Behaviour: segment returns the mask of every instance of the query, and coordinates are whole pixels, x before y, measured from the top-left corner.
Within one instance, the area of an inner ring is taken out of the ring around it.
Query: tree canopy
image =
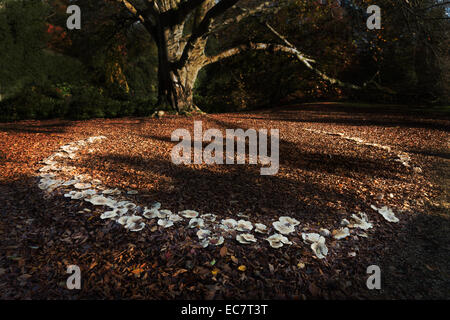
[[[376,4],[382,8],[382,29],[370,30],[366,27],[367,9],[374,2],[366,0],[326,1],[288,0],[273,2],[253,0],[177,0],[165,1],[129,0],[49,0],[45,1],[1,0],[0,16],[1,52],[0,85],[2,97],[10,102],[31,88],[43,96],[55,99],[53,108],[62,110],[58,115],[65,114],[90,93],[92,99],[102,100],[104,104],[100,111],[86,116],[116,116],[127,113],[144,115],[157,107],[165,107],[180,111],[187,111],[199,107],[208,111],[221,111],[271,106],[293,100],[348,99],[394,102],[446,103],[449,99],[448,2],[431,0],[401,1],[379,0]],[[82,12],[82,30],[68,30],[66,9],[69,4],[78,4]],[[16,117],[34,117],[36,112],[20,115]],[[41,116],[53,116],[54,111],[50,110]],[[70,98],[62,102],[60,92]]]

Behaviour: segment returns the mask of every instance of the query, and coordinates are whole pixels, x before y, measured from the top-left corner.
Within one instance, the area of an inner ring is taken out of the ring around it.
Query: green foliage
[[[154,112],[155,108],[155,104],[146,99],[138,98],[134,98],[127,100],[123,99],[119,100],[109,96],[107,91],[89,85],[73,88],[71,97],[68,104],[68,113],[64,116],[73,119],[82,120],[86,119],[104,117],[111,118],[129,116],[148,116]]]
[[[108,96],[106,90],[88,85],[82,85],[72,86],[63,84],[58,87],[37,87],[39,86],[26,87],[15,96],[0,102],[0,121],[13,121],[25,119],[36,119],[65,118],[75,120],[84,120],[92,118],[112,118],[130,116],[149,116],[156,110],[154,101],[141,98],[133,98],[126,100],[118,100]]]
[[[12,121],[24,119],[45,119],[62,116],[66,113],[67,107],[63,99],[57,96],[58,92],[45,92],[40,88],[34,86],[32,87],[28,87],[24,89],[16,96],[0,102],[0,121]]]
[[[4,95],[7,95],[11,89],[17,89],[23,83],[31,80],[36,81],[42,80],[44,73],[40,70],[42,63],[43,49],[45,45],[45,9],[40,1],[15,1],[7,0],[2,2],[2,7],[0,10],[0,49],[0,87]]]

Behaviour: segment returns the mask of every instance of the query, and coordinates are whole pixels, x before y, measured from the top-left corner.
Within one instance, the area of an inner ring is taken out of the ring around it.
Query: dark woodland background
[[[448,105],[450,99],[449,76],[450,71],[448,6],[433,6],[436,2],[431,0],[413,1],[412,11],[406,16],[398,1],[378,0],[374,1],[293,1],[270,19],[272,25],[304,52],[318,60],[322,70],[339,79],[358,84],[374,79],[377,85],[360,91],[342,89],[316,77],[312,72],[287,55],[264,52],[247,52],[203,68],[195,84],[194,103],[205,112],[226,112],[275,107],[287,103],[324,100],[437,106]],[[82,9],[82,29],[70,31],[66,28],[68,0],[0,0],[0,121],[55,118],[86,119],[94,117],[148,116],[157,109],[157,73],[158,57],[155,43],[142,27],[133,21],[117,0],[81,0],[76,2]],[[250,41],[276,41],[272,35],[262,28],[255,19],[250,18],[208,39],[208,52],[212,53],[235,44]],[[366,26],[366,9],[371,3],[382,7],[382,30],[368,30]]]

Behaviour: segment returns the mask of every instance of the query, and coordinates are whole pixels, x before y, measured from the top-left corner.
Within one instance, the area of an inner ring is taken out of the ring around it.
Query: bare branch
[[[242,11],[242,13],[238,14],[219,23],[211,27],[209,32],[204,36],[219,32],[223,30],[232,25],[235,25],[239,23],[243,20],[250,17],[256,16],[261,13],[268,14],[272,14],[276,13],[281,10],[281,6],[274,5],[274,2],[265,2],[260,5],[254,8],[249,9],[247,8],[233,6]]]
[[[357,90],[361,90],[371,84],[375,85],[378,90],[387,92],[392,94],[394,92],[388,88],[383,87],[374,81],[375,76],[369,81],[360,86],[342,81],[338,79],[329,76],[313,65],[317,62],[304,54],[272,27],[268,23],[264,24],[280,39],[286,44],[284,45],[279,44],[257,43],[253,43],[245,44],[229,49],[214,56],[209,57],[205,57],[204,65],[208,65],[250,50],[260,50],[272,52],[281,52],[289,54],[293,56],[304,65],[316,74],[322,79],[327,81],[331,84],[346,88]]]
[[[143,13],[134,6],[130,1],[126,0],[117,0],[123,4],[123,5],[127,10],[129,12],[132,14],[139,20],[143,23],[145,20]]]
[[[209,31],[213,19],[222,14],[228,9],[234,5],[240,0],[222,0],[215,4],[205,15],[202,20],[199,24],[193,31],[185,46],[182,54],[179,60],[175,64],[176,69],[179,69],[183,67],[187,61],[191,52],[194,49],[196,41],[203,36]]]
[[[331,77],[327,75],[323,72],[311,65],[314,61],[308,58],[303,54],[291,43],[283,36],[280,34],[272,27],[266,22],[265,24],[268,29],[273,33],[281,40],[287,45],[287,47],[294,51],[294,53],[297,59],[304,64],[307,68],[311,70],[321,77],[322,79],[327,81],[332,84],[339,85],[337,86],[353,89],[361,89],[361,87],[353,84],[347,83]]]
[[[172,27],[176,25],[181,24],[190,13],[207,1],[208,0],[189,0],[183,2],[177,7],[169,10],[161,14],[161,20],[165,28],[166,27]]]

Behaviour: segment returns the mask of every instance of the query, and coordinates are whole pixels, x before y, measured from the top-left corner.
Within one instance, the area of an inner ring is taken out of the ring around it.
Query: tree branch
[[[245,44],[229,49],[214,56],[206,57],[204,61],[204,65],[208,65],[244,52],[251,50],[260,50],[272,52],[283,52],[294,56],[299,61],[309,69],[318,75],[321,79],[325,80],[334,85],[355,90],[360,90],[367,87],[370,84],[374,84],[378,90],[392,94],[396,93],[390,89],[382,86],[375,82],[374,77],[369,81],[360,86],[342,81],[338,79],[329,76],[313,65],[316,61],[307,56],[300,51],[284,37],[268,24],[264,24],[280,39],[286,44],[284,45],[279,44],[257,43],[253,43]]]
[[[331,77],[327,75],[323,72],[313,66],[311,63],[315,63],[315,60],[309,58],[303,54],[297,49],[292,47],[278,44],[258,43],[249,43],[227,50],[217,55],[205,58],[204,66],[219,61],[250,50],[260,50],[272,52],[283,52],[292,55],[309,69],[319,75],[322,79],[339,86],[348,88],[353,89],[361,89],[361,87],[356,85],[347,83]]]
[[[127,0],[117,0],[122,3],[126,10],[139,20],[146,28],[153,38],[157,38],[157,30],[154,22],[150,21],[147,20],[147,13],[144,12],[133,5],[131,1]]]
[[[352,89],[361,89],[361,87],[350,83],[343,82],[338,79],[333,78],[327,75],[323,72],[311,65],[314,61],[310,59],[307,59],[305,55],[301,53],[298,49],[283,36],[280,34],[272,27],[265,21],[265,26],[281,40],[287,45],[287,47],[293,50],[294,54],[299,61],[303,63],[306,67],[314,72],[324,80],[325,80],[332,84]]]
[[[228,9],[234,5],[240,0],[222,0],[216,4],[207,12],[202,20],[199,24],[193,31],[184,48],[182,54],[180,58],[174,65],[175,69],[180,69],[184,66],[188,59],[190,54],[195,46],[195,42],[209,31],[209,29],[214,18],[224,13]]]
[[[178,7],[169,10],[161,14],[161,20],[164,27],[172,27],[176,25],[181,24],[190,13],[207,1],[208,0],[190,0],[182,2]]]
[[[204,35],[209,35],[213,33],[216,33],[230,26],[231,25],[235,25],[239,23],[244,19],[254,16],[258,15],[260,13],[270,13],[274,14],[281,10],[281,6],[274,5],[274,2],[265,2],[260,5],[254,8],[250,9],[239,7],[243,12],[225,20],[220,22],[220,23],[211,27],[209,32]]]

